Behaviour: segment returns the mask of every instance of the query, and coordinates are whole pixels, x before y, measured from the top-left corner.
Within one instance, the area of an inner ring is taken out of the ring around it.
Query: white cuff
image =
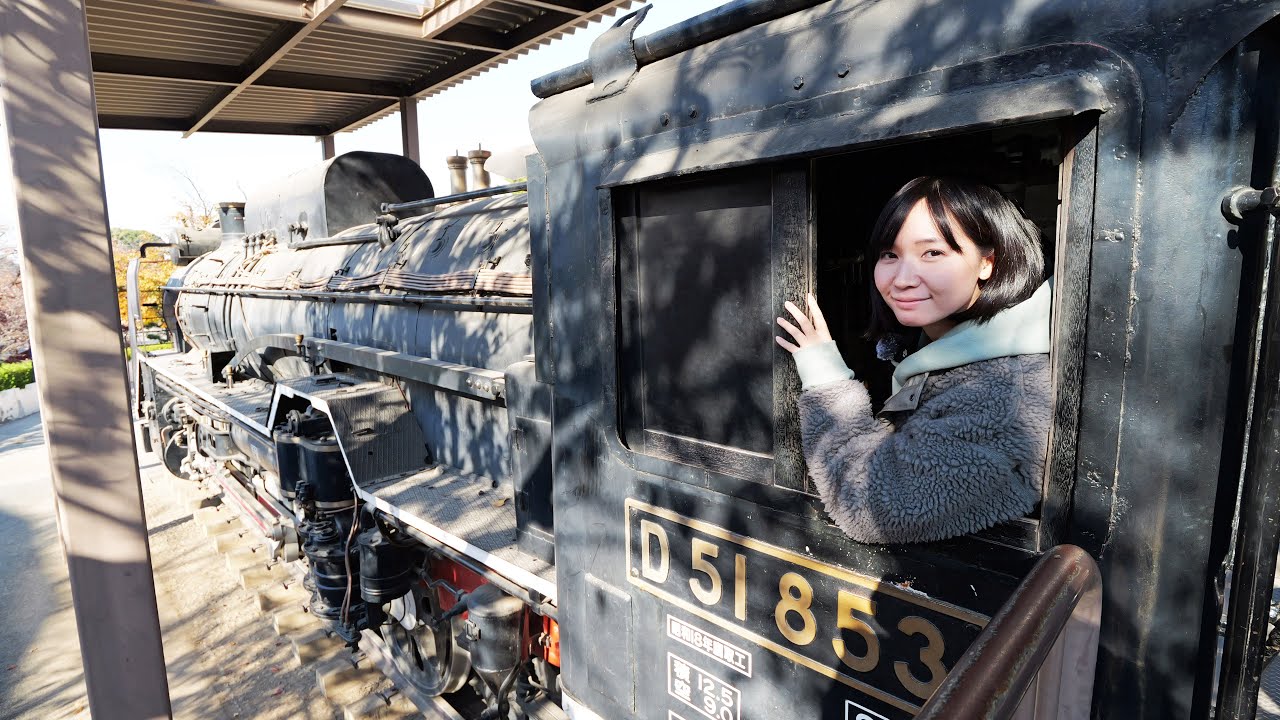
[[[846,365],[834,341],[827,341],[803,348],[793,353],[796,364],[802,383],[802,390],[808,390],[817,386],[851,378],[855,375]]]

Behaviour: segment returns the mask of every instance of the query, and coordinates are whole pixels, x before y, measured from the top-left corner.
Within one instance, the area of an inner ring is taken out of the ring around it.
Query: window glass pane
[[[771,279],[771,175],[766,169],[747,172],[720,173],[690,181],[669,181],[622,191],[619,215],[621,369],[624,433],[630,442],[644,444],[644,432],[689,438],[759,453],[773,452],[773,399]]]

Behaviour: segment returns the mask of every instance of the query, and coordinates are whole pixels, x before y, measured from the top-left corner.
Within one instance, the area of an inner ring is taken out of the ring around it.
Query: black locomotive
[[[1074,667],[1046,665],[1020,705],[1022,716],[1137,718],[1252,717],[1279,517],[1277,336],[1274,219],[1276,170],[1280,147],[1280,3],[1257,0],[890,2],[743,0],[637,41],[640,10],[597,39],[589,61],[536,81],[528,184],[440,198],[409,160],[364,152],[342,156],[223,213],[221,244],[176,275],[168,294],[186,350],[143,359],[139,413],[172,472],[217,482],[288,558],[306,556],[314,610],[421,699],[474,691],[485,717],[700,719],[808,717],[881,720],[916,716],[1004,605],[1027,589],[1032,564],[1066,542],[1081,547],[1100,566],[1103,600],[1097,638]],[[912,546],[859,546],[829,524],[804,472],[794,400],[800,386],[789,356],[771,342],[781,302],[816,290],[850,365],[883,400],[889,372],[861,338],[871,266],[861,247],[884,200],[912,176],[977,173],[1018,200],[1041,229],[1054,282],[1054,422],[1042,501],[1032,516],[959,540]]]

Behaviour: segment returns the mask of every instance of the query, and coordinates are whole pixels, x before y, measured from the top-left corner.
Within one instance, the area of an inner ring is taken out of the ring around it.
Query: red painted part
[[[432,559],[430,570],[431,577],[438,580],[443,580],[453,587],[463,592],[470,592],[486,582],[482,576],[452,561],[437,556]],[[457,600],[453,594],[443,587],[437,587],[437,595],[442,611],[447,611],[457,604]]]
[[[548,663],[559,668],[561,664],[560,661],[560,633],[558,623],[554,620],[548,617],[544,617],[543,621],[545,637],[545,658]]]
[[[255,499],[259,501],[260,506],[266,510],[267,512],[276,517],[282,517],[281,513],[275,509],[275,507],[268,501],[264,495],[256,492],[254,488],[254,493]]]
[[[559,632],[558,625],[548,618],[544,618],[540,632],[535,624],[537,616],[527,611],[524,615],[523,632],[523,659],[542,655],[550,662],[559,668]],[[463,592],[470,592],[487,582],[482,576],[453,561],[435,555],[431,561],[429,572],[433,579],[445,581],[454,588]],[[443,587],[437,587],[437,595],[442,611],[447,611],[457,605],[457,600],[453,593]],[[462,617],[466,618],[467,614],[463,613]],[[550,623],[550,631],[546,623]]]
[[[243,512],[239,514],[244,522],[253,524],[265,537],[270,537],[272,531],[258,520],[257,516],[241,497],[230,487],[229,483],[236,483],[235,479],[215,475],[213,480],[223,487],[222,497],[240,507]],[[246,494],[253,495],[253,490],[249,489]],[[242,490],[244,486],[239,486]]]

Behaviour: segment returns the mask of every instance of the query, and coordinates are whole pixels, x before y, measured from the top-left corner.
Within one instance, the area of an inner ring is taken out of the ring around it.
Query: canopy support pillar
[[[412,97],[402,97],[400,101],[400,113],[403,154],[414,161],[421,165],[417,104],[419,99]]]
[[[170,718],[171,710],[131,416],[102,174],[85,12],[82,0],[0,0],[0,81],[9,136],[23,258],[23,284],[61,541],[66,557],[90,709],[95,720]]]

